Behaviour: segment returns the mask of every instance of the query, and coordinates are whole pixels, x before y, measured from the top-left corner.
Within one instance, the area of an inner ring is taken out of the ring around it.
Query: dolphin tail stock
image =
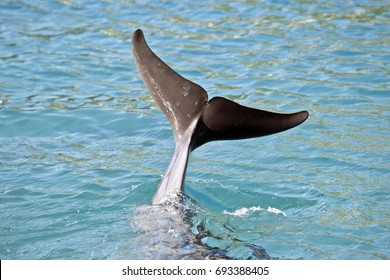
[[[247,107],[222,97],[215,97],[208,101],[207,92],[199,85],[183,77],[172,69],[151,50],[147,44],[142,31],[139,29],[134,32],[132,40],[135,62],[146,87],[159,107],[168,119],[172,127],[176,145],[175,151],[169,166],[153,198],[152,204],[162,204],[172,194],[182,192],[189,154],[193,150],[210,141],[219,140],[233,140],[264,136],[280,132],[294,127],[305,121],[309,113],[305,111],[289,114],[275,113]]]

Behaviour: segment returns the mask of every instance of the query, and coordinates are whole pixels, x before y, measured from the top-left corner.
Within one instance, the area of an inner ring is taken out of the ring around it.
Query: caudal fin
[[[186,79],[177,73],[152,52],[147,44],[141,30],[136,30],[133,35],[133,52],[137,67],[148,90],[170,122],[175,136],[176,148],[172,160],[164,177],[153,199],[154,204],[162,203],[169,193],[176,193],[182,190],[188,158],[190,151],[210,141],[217,140],[232,140],[264,136],[293,128],[306,120],[309,113],[305,111],[289,114],[280,114],[242,106],[230,100],[220,97],[213,98],[209,102],[207,93],[202,87]]]
[[[264,136],[284,131],[292,128],[304,122],[308,117],[308,112],[304,111],[288,114],[275,113],[243,106],[237,103],[222,97],[215,97],[206,104],[199,121],[193,144],[193,149],[213,140],[236,140]]]
[[[170,122],[176,139],[185,132],[194,120],[198,118],[208,98],[207,92],[200,86],[195,83],[184,78],[172,69],[156,55],[153,52],[148,46],[146,42],[142,31],[138,29],[134,32],[132,41],[135,60],[137,67],[148,90],[160,108],[164,113]]]
[[[193,131],[191,148],[194,149],[210,141],[217,140],[233,140],[264,136],[293,128],[306,120],[309,114],[305,111],[289,114],[280,114],[242,106],[230,100],[220,97],[213,98],[209,102],[207,93],[201,86],[181,76],[160,59],[149,47],[146,42],[142,31],[138,29],[133,33],[133,52],[137,67],[148,90],[170,122],[173,129],[176,140],[187,131],[190,126],[195,123],[196,127]]]

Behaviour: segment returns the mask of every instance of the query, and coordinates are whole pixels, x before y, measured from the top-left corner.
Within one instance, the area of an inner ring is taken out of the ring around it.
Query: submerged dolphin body
[[[245,107],[223,97],[215,97],[208,101],[208,94],[202,87],[178,74],[165,63],[148,47],[142,31],[138,29],[134,32],[132,40],[135,62],[146,87],[168,119],[172,127],[176,145],[174,154],[167,170],[152,200],[152,204],[162,204],[172,195],[182,192],[189,155],[191,151],[210,141],[217,140],[233,140],[264,136],[280,132],[294,127],[305,121],[309,114],[305,111],[289,114],[281,114]]]
[[[197,259],[235,259],[239,253],[242,259],[254,259],[258,260],[273,259],[262,246],[251,242],[236,236],[235,228],[229,225],[228,221],[224,222],[223,226],[215,233],[207,229],[207,225],[217,222],[210,216],[208,211],[203,209],[194,201],[190,198],[183,195],[171,199],[168,203],[157,205],[137,205],[132,212],[132,218],[130,222],[132,232],[131,241],[129,245],[125,251],[127,254],[118,258],[137,259],[188,259],[192,260]],[[215,240],[218,240],[218,247],[215,246]],[[238,253],[237,248],[241,248]],[[127,252],[131,252],[130,257]]]

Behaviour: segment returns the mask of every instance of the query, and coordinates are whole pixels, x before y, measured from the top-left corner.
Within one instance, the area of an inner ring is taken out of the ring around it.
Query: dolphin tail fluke
[[[172,69],[156,55],[149,47],[146,42],[142,31],[138,29],[134,32],[132,41],[133,47],[133,53],[137,67],[146,86],[155,101],[171,123],[174,132],[176,143],[180,135],[184,134],[199,115],[208,99],[207,92],[199,85],[183,77]]]
[[[210,141],[217,140],[236,140],[264,136],[284,131],[292,128],[304,122],[308,117],[308,112],[304,111],[288,114],[282,114],[246,107],[225,98],[219,97],[215,97],[206,104],[200,119],[198,126],[196,139],[194,139],[193,148],[198,147]]]
[[[148,46],[141,30],[136,30],[132,37],[133,51],[136,64],[145,85],[160,108],[169,120],[173,130],[176,144],[174,155],[153,199],[153,204],[162,204],[169,194],[175,194],[182,191],[188,159],[190,152],[200,146],[210,141],[217,140],[233,140],[264,136],[293,128],[306,120],[309,113],[305,111],[289,114],[279,114],[247,107],[238,104],[233,101],[220,97],[216,97],[208,101],[207,92],[199,85],[181,76],[160,59]]]

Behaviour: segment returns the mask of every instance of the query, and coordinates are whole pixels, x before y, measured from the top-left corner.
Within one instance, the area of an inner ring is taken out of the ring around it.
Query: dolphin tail
[[[189,155],[191,151],[210,141],[219,140],[233,140],[264,136],[283,131],[294,127],[305,121],[309,113],[305,111],[289,114],[281,114],[245,107],[225,98],[215,97],[208,101],[207,92],[199,85],[183,77],[172,69],[156,55],[149,47],[146,42],[142,31],[138,29],[134,32],[132,41],[134,58],[138,69],[147,89],[170,122],[175,137],[176,147],[172,160],[165,174],[153,199],[153,204],[162,203],[165,197],[170,193],[180,192],[184,183],[184,179]]]

